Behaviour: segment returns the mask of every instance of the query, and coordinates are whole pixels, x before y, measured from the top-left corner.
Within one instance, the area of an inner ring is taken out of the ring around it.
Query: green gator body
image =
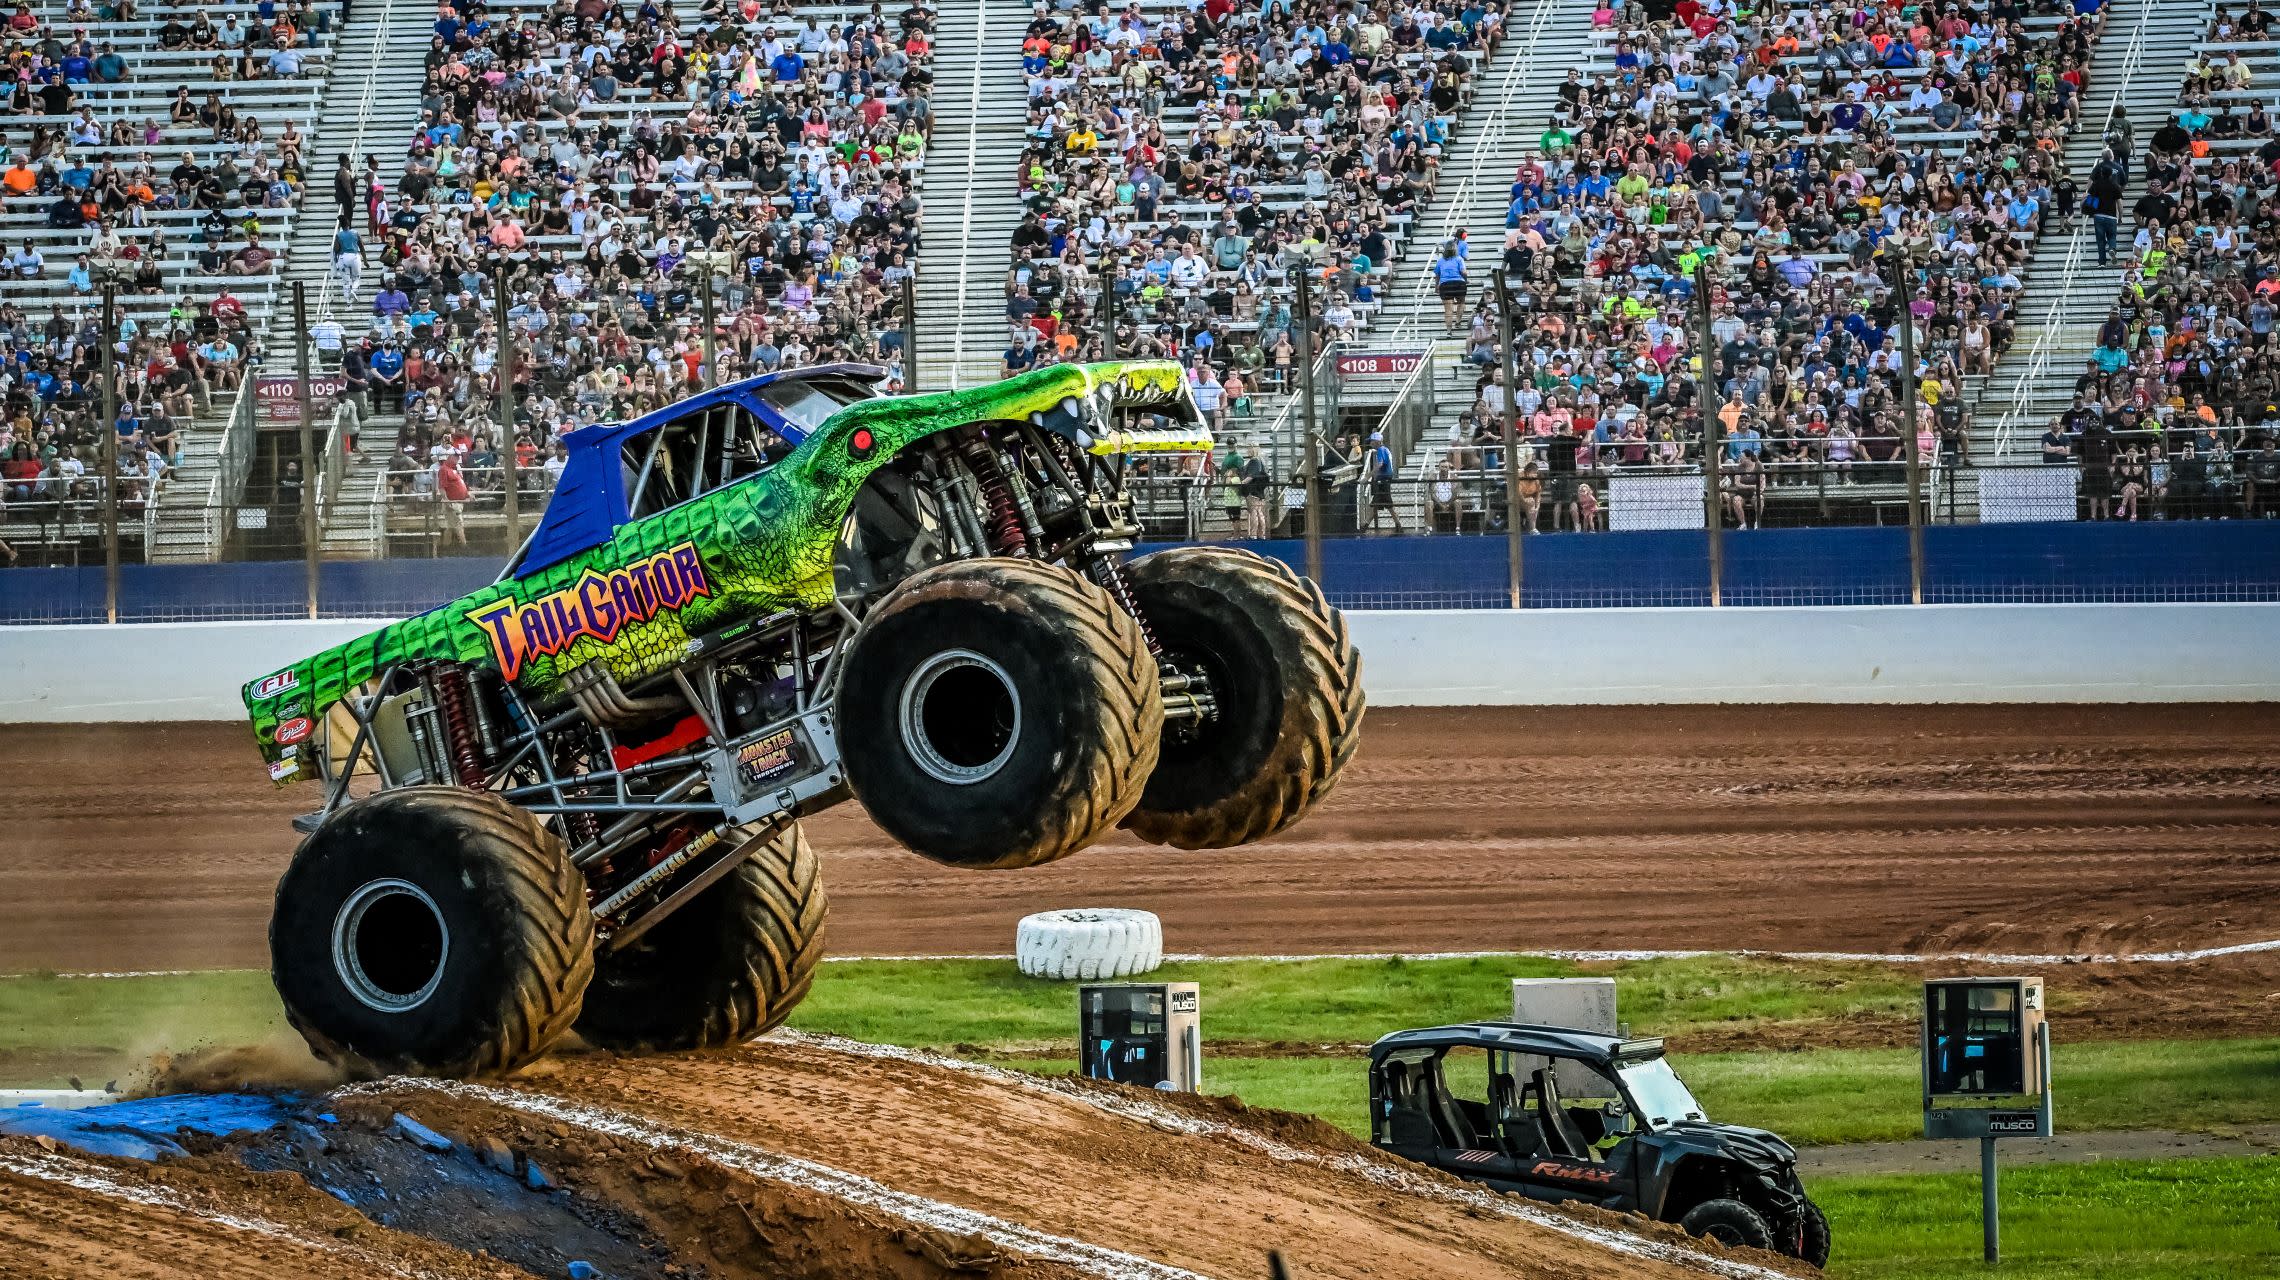
[[[1165,360],[1058,365],[972,390],[860,401],[835,412],[776,466],[620,528],[609,541],[527,576],[491,585],[245,684],[244,694],[260,748],[278,782],[313,776],[308,745],[330,707],[393,664],[416,659],[450,659],[497,668],[536,704],[555,700],[569,671],[599,660],[625,685],[669,669],[685,655],[690,639],[792,608],[826,608],[832,599],[834,561],[843,521],[864,480],[915,440],[973,422],[1044,419],[1101,435],[1120,406],[1164,406],[1191,423],[1196,417],[1180,365]],[[1097,453],[1134,446],[1128,438],[1080,439]],[[850,442],[866,428],[874,442],[860,457]],[[1209,449],[1209,434],[1194,433],[1180,443]]]

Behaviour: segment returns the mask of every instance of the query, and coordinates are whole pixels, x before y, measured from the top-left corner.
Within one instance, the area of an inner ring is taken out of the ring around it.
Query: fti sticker
[[[272,763],[268,766],[269,774],[273,781],[283,782],[297,775],[299,771],[298,755],[289,755],[284,758]]]
[[[251,696],[254,700],[265,700],[298,686],[297,674],[292,670],[287,670],[264,678],[254,684]]]
[[[644,622],[665,610],[681,608],[696,598],[713,594],[694,543],[686,542],[605,574],[588,568],[575,583],[525,604],[510,600],[496,601],[468,613],[466,617],[483,628],[504,679],[515,680],[532,657],[560,654],[582,637],[607,645],[623,628]]]

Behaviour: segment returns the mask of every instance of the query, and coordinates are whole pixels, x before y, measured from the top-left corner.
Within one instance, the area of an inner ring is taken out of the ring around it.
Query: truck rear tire
[[[1764,1217],[1742,1201],[1730,1199],[1713,1199],[1698,1204],[1682,1217],[1679,1225],[1689,1234],[1716,1241],[1729,1247],[1745,1247],[1766,1250],[1773,1249],[1772,1232]]]
[[[740,1044],[780,1024],[807,994],[815,967],[823,955],[827,902],[816,857],[796,821],[769,832],[744,835],[754,845],[738,867],[620,952],[600,954],[575,1030],[588,1044],[621,1052],[690,1050]]]
[[[289,1019],[318,1057],[359,1075],[406,1073],[459,1077],[506,1073],[542,1055],[574,1023],[594,968],[593,929],[584,883],[561,844],[534,816],[486,793],[442,785],[390,790],[344,806],[305,840],[279,883],[270,929],[273,978]]]
[[[1207,674],[1217,711],[1207,723],[1171,725],[1139,805],[1124,820],[1142,840],[1187,849],[1220,849],[1252,843],[1288,828],[1328,794],[1357,747],[1365,706],[1358,653],[1341,612],[1330,606],[1317,586],[1276,561],[1232,548],[1190,547],[1155,553],[1132,562],[1127,569],[1139,606],[1169,661]]]
[[[1062,568],[1024,560],[992,558],[938,565],[903,582],[872,610],[848,650],[837,700],[839,739],[848,783],[874,821],[892,838],[935,862],[970,868],[1024,867],[1054,860],[1092,844],[1135,806],[1157,757],[1163,710],[1159,672],[1137,622],[1097,586]]]

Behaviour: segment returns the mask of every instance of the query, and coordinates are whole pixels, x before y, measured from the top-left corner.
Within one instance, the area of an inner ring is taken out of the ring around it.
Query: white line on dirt
[[[371,1251],[333,1240],[312,1236],[277,1222],[204,1208],[165,1188],[135,1185],[116,1180],[105,1167],[55,1154],[27,1156],[0,1153],[0,1171],[62,1185],[144,1207],[165,1209],[226,1228],[282,1240],[312,1251],[339,1257],[365,1268],[413,1280],[432,1280],[438,1273],[407,1269]]]
[[[1452,1186],[1429,1180],[1389,1162],[1356,1155],[1329,1156],[1293,1147],[1245,1128],[1199,1118],[1145,1098],[1095,1090],[1069,1079],[1041,1077],[919,1050],[874,1044],[833,1036],[778,1030],[762,1038],[874,1058],[910,1062],[987,1078],[999,1084],[1066,1099],[1151,1126],[1188,1135],[1222,1137],[1288,1163],[1307,1164],[1358,1177],[1387,1189],[1528,1223],[1619,1253],[1699,1269],[1734,1280],[1793,1280],[1781,1271],[1704,1254],[1695,1250],[1583,1222],[1529,1203],[1467,1186]]]
[[[978,1211],[894,1189],[867,1177],[715,1135],[692,1132],[640,1119],[626,1113],[548,1095],[494,1086],[418,1078],[396,1077],[340,1090],[343,1095],[382,1094],[394,1089],[416,1089],[479,1101],[629,1140],[660,1150],[675,1150],[705,1157],[749,1175],[790,1185],[884,1212],[917,1225],[957,1234],[981,1236],[999,1247],[1036,1259],[1061,1263],[1106,1280],[1209,1280],[1200,1274],[1102,1246],[1040,1231]]]
[[[69,972],[55,973],[21,972],[0,974],[0,979],[20,979],[44,977],[67,979],[120,979],[187,976],[200,972],[255,972],[248,969],[224,969],[220,970],[158,970]]]
[[[1817,951],[1680,949],[1676,950],[1631,949],[1511,950],[1257,954],[1166,953],[1164,961],[1183,963],[1244,962],[1288,963],[1331,960],[1414,961],[1532,958],[1583,961],[1634,961],[1728,956],[1779,960],[1903,964],[1954,962],[2045,965],[2140,963],[2183,963],[2280,950],[2280,938],[2214,947],[2133,953],[2055,953],[2047,954],[1984,952],[1896,953]],[[1011,952],[919,955],[827,956],[825,962],[932,961],[1013,961]]]
[[[1592,962],[1703,958],[1721,956],[1818,962],[1907,964],[1968,963],[2059,965],[2073,964],[2186,963],[2280,950],[2280,938],[2211,947],[2132,953],[2061,953],[1941,952],[1935,953],[1680,949],[1582,949],[1254,954],[1167,953],[1164,960],[1177,963],[1252,962],[1290,963],[1329,960],[1403,960],[1414,961],[1529,958]],[[1017,958],[1011,953],[947,953],[890,955],[830,955],[825,963],[976,961],[1010,962]],[[189,976],[200,973],[259,972],[252,969],[185,970],[159,970],[0,974],[0,980],[46,977],[70,979],[116,979]]]

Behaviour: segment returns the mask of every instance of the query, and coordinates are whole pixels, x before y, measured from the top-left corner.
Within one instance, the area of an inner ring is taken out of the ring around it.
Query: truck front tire
[[[736,868],[622,951],[600,955],[575,1029],[588,1044],[621,1052],[686,1050],[739,1044],[781,1024],[806,993],[823,952],[827,904],[816,857],[797,822],[741,838],[756,844]]]
[[[593,927],[583,882],[560,841],[532,815],[488,794],[454,787],[417,786],[384,792],[342,807],[304,841],[279,884],[270,929],[273,978],[289,1019],[318,1057],[359,1075],[405,1073],[460,1077],[506,1073],[543,1054],[575,1021],[594,966]]]
[[[1085,847],[1110,830],[1136,805],[1157,758],[1163,711],[1159,671],[1138,624],[1099,587],[1062,568],[1025,560],[994,558],[947,563],[913,576],[873,608],[848,650],[836,702],[839,736],[848,784],[887,835],[927,858],[963,868],[1010,868],[1046,863]]]
[[[1147,555],[1127,567],[1137,602],[1168,659],[1184,671],[1200,670],[1208,677],[1217,713],[1202,724],[1176,723],[1169,729],[1143,796],[1124,824],[1143,840],[1185,849],[1218,849],[1253,843],[1288,828],[1328,794],[1358,745],[1365,705],[1359,657],[1342,614],[1328,603],[1317,586],[1279,562],[1229,547],[1187,547]]]

